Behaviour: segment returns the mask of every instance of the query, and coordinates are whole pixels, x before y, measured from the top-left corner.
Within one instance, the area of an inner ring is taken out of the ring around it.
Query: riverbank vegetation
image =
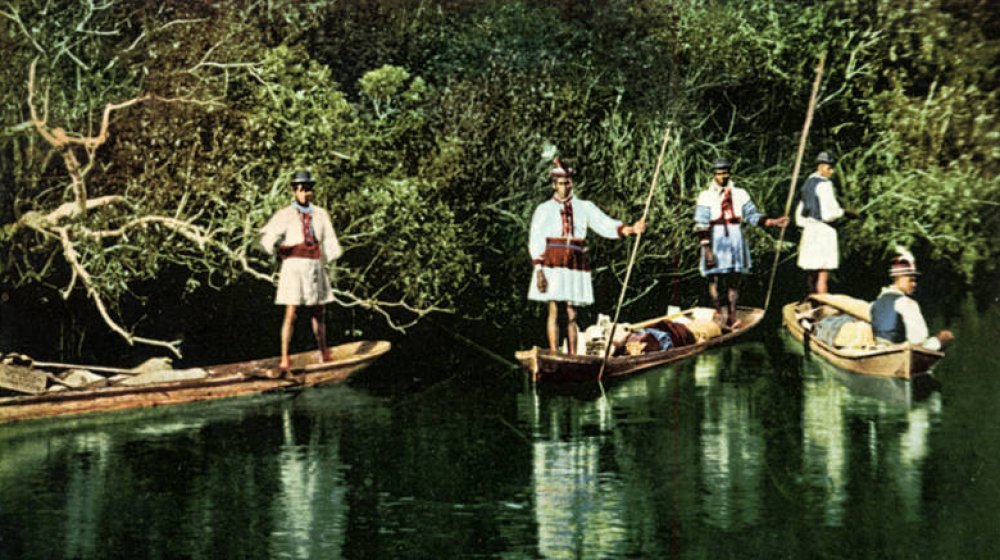
[[[951,266],[969,282],[994,268],[1000,252],[992,238],[1000,228],[1000,127],[996,121],[1000,17],[985,3],[967,0],[917,2],[836,0],[826,2],[663,0],[522,1],[420,0],[324,2],[23,2],[0,5],[0,35],[3,41],[0,154],[0,278],[6,291],[43,287],[79,303],[72,313],[91,314],[127,341],[181,349],[172,333],[142,332],[142,310],[242,282],[270,282],[275,265],[256,248],[256,232],[270,214],[288,201],[287,180],[295,168],[310,168],[319,179],[316,202],[330,210],[347,252],[335,267],[338,304],[367,310],[402,329],[430,313],[446,311],[503,325],[524,316],[529,268],[526,241],[531,210],[550,193],[545,174],[553,148],[579,170],[577,192],[619,218],[638,219],[665,129],[672,136],[628,301],[641,306],[663,296],[676,278],[695,292],[696,251],[691,235],[692,204],[711,160],[722,155],[734,161],[735,178],[773,216],[783,208],[817,58],[827,52],[827,68],[803,170],[821,148],[839,154],[838,189],[844,204],[861,210],[862,219],[845,227],[841,251],[854,262],[880,269],[894,244],[910,245],[920,257]],[[620,242],[592,242],[597,293],[615,294],[625,273],[626,249]],[[751,231],[758,273],[765,274],[773,241],[767,232]],[[149,284],[171,284],[168,301],[149,296]]]

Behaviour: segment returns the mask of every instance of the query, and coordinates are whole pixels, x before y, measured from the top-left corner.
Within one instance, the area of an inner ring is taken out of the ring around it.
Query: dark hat
[[[731,165],[729,161],[723,158],[719,158],[714,161],[711,168],[711,171],[722,170],[731,170]]]
[[[571,177],[574,173],[574,169],[564,166],[560,159],[561,158],[556,157],[553,163],[554,167],[549,171],[549,176],[554,178],[557,177]]]
[[[835,158],[825,151],[821,151],[818,155],[816,159],[817,164],[823,163],[831,165],[835,165]]]
[[[311,185],[315,183],[315,181],[309,171],[299,170],[295,172],[291,182],[292,185],[299,184],[309,184]]]

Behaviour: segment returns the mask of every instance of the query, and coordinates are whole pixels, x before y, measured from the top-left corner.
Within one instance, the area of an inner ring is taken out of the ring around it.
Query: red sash
[[[278,247],[278,255],[282,260],[290,258],[321,259],[321,253],[319,245],[306,245],[304,242],[296,245],[284,245]]]
[[[562,268],[581,271],[590,271],[589,261],[585,249],[585,240],[581,239],[560,237],[556,238],[546,238],[546,246],[542,260],[542,265],[551,268]]]

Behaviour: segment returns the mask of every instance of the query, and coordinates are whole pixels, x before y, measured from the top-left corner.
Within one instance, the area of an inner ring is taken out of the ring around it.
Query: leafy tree
[[[288,201],[287,180],[293,168],[310,167],[322,180],[317,202],[331,208],[347,252],[336,268],[344,270],[334,294],[342,305],[365,307],[384,315],[391,325],[402,329],[427,312],[447,309],[471,265],[451,212],[433,198],[433,183],[408,175],[405,166],[387,165],[386,148],[419,129],[422,82],[416,77],[405,88],[374,87],[370,104],[348,102],[323,67],[298,48],[281,45],[270,47],[254,25],[267,23],[257,7],[243,8],[236,4],[204,8],[199,17],[181,17],[169,9],[130,12],[128,5],[109,4],[82,12],[68,10],[55,20],[43,10],[4,13],[20,30],[14,65],[28,74],[27,87],[4,105],[7,116],[26,106],[28,114],[9,139],[8,174],[12,175],[15,195],[4,230],[4,279],[17,283],[52,281],[62,283],[63,297],[83,289],[109,327],[129,342],[161,346],[180,354],[179,342],[130,333],[118,306],[137,284],[173,270],[188,271],[187,290],[224,286],[246,275],[271,282],[273,268],[256,249],[257,230],[274,210]],[[403,72],[382,69],[364,77],[363,86]],[[294,20],[307,8],[292,3],[276,7]],[[86,46],[75,53],[62,48],[77,41]],[[130,59],[122,54],[137,49],[145,52]],[[51,33],[32,32],[51,24]],[[43,39],[55,46],[34,48]]]
[[[703,293],[690,231],[692,206],[713,158],[724,155],[735,162],[736,179],[772,215],[783,207],[817,56],[827,52],[827,71],[809,141],[809,155],[826,148],[840,154],[838,189],[845,202],[862,210],[863,220],[846,228],[841,249],[851,263],[878,260],[897,242],[960,269],[967,278],[998,260],[991,234],[1000,227],[998,169],[996,13],[974,0],[793,2],[786,0],[618,0],[477,2],[468,0],[426,0],[180,4],[66,2],[57,10],[27,2],[4,4],[0,37],[10,62],[0,69],[5,84],[26,84],[0,91],[0,176],[9,187],[0,193],[2,280],[20,285],[46,283],[68,295],[86,293],[111,327],[132,340],[125,302],[139,298],[142,284],[181,271],[188,294],[253,278],[269,281],[274,266],[255,250],[255,230],[285,200],[288,173],[305,166],[320,176],[318,202],[330,209],[348,251],[335,268],[338,302],[372,309],[400,328],[434,310],[454,309],[505,327],[533,311],[523,296],[529,269],[525,242],[532,208],[550,194],[546,175],[553,149],[578,168],[578,192],[619,218],[638,218],[665,131],[671,131],[669,147],[628,303],[657,308],[669,284],[693,279],[689,294]],[[623,244],[595,239],[591,246],[599,300],[614,301],[628,255]],[[770,231],[749,230],[757,263],[774,248]]]

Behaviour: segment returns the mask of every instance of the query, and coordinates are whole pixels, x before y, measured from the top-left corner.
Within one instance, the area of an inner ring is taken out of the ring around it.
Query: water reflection
[[[582,550],[620,551],[625,540],[625,532],[618,514],[623,508],[622,482],[617,470],[601,459],[601,450],[610,443],[611,422],[607,399],[597,399],[584,406],[575,406],[571,400],[548,400],[540,407],[538,395],[533,392],[529,394],[529,407],[535,413],[531,419],[533,438],[532,449],[535,513],[538,530],[538,550],[545,558],[578,558]]]
[[[345,540],[345,531],[348,512],[345,498],[346,488],[342,473],[338,438],[320,440],[322,430],[310,429],[307,442],[297,443],[290,405],[281,412],[281,425],[283,440],[277,455],[280,488],[271,504],[274,527],[271,532],[270,553],[271,558],[291,557],[296,558],[328,558],[339,557]]]
[[[533,431],[533,484],[539,551],[546,558],[619,557],[638,554],[671,555],[681,545],[711,551],[711,541],[689,543],[685,534],[716,530],[732,533],[764,525],[767,515],[786,516],[789,523],[845,528],[854,515],[893,515],[898,522],[921,517],[923,469],[935,415],[940,411],[940,396],[934,394],[920,402],[897,397],[911,394],[908,386],[863,384],[857,392],[831,372],[785,356],[775,364],[776,353],[760,343],[751,343],[700,355],[691,360],[626,380],[602,393],[591,388],[554,391],[536,388],[523,392],[520,410]],[[800,368],[790,377],[777,373],[790,366]],[[782,504],[787,513],[773,511]]]
[[[852,478],[867,487],[884,478],[893,481],[891,491],[885,490],[884,499],[895,505],[893,515],[899,521],[916,521],[921,514],[924,461],[927,456],[932,425],[941,408],[941,395],[933,390],[937,382],[932,377],[911,381],[863,376],[841,370],[813,356],[803,358],[803,438],[806,481],[820,494],[824,524],[839,527],[847,523],[849,493],[846,485]]]
[[[340,418],[351,395],[336,388],[315,390],[321,401],[266,397],[234,400],[223,405],[175,407],[168,411],[108,415],[105,422],[66,420],[10,427],[0,437],[0,537],[4,557],[24,557],[21,543],[31,543],[31,557],[101,558],[110,552],[157,550],[178,557],[205,556],[295,558],[337,558],[343,554],[348,516],[344,463],[340,455]]]
[[[937,366],[943,388],[925,395],[912,384],[847,374],[795,352],[772,333],[609,385],[554,390],[534,386],[509,372],[485,373],[477,362],[454,361],[449,381],[379,397],[374,391],[340,386],[229,402],[0,428],[0,556],[6,558],[203,557],[529,558],[916,557],[938,552],[942,557],[996,558],[996,503],[1000,503],[997,424],[990,415],[1000,394],[998,308],[988,322],[964,324],[955,349]]]
[[[703,403],[699,434],[699,445],[702,450],[700,473],[705,489],[703,512],[709,524],[724,529],[753,526],[760,518],[760,498],[764,457],[764,439],[759,420],[754,414],[753,385],[739,382],[724,382],[722,372],[741,372],[740,352],[725,351],[699,355],[695,360],[694,367],[695,386]]]

